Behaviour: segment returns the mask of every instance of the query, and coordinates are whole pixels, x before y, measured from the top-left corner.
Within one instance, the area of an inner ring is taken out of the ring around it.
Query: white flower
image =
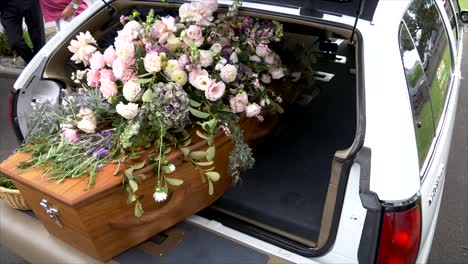
[[[213,51],[214,54],[217,54],[221,52],[222,48],[221,44],[219,43],[215,43],[211,46],[210,50]]]
[[[139,112],[138,104],[132,103],[128,103],[127,105],[120,102],[121,103],[117,104],[116,109],[117,113],[123,117],[128,120],[130,120],[137,116]]]
[[[238,63],[238,57],[237,53],[233,52],[230,57],[230,59],[229,57],[230,62],[235,64]]]
[[[230,64],[226,64],[221,70],[220,75],[221,79],[225,82],[228,83],[232,82],[236,79],[237,75],[237,69],[234,65]]]
[[[301,78],[301,72],[293,72],[292,74],[291,72],[291,75],[294,79],[291,81],[296,82]]]
[[[199,63],[202,67],[206,67],[210,66],[213,62],[213,52],[210,50],[200,50],[200,58]]]
[[[261,77],[261,81],[266,84],[269,84],[271,81],[271,76],[268,74],[262,74]]]
[[[180,39],[173,34],[171,33],[166,42],[165,47],[170,50],[173,51],[179,47],[180,47],[182,42],[181,43]]]
[[[255,55],[251,56],[249,58],[250,61],[258,62],[261,62],[261,58]]]
[[[90,33],[88,30],[86,33],[81,32],[76,36],[76,40],[72,40],[70,43],[70,46],[68,46],[68,50],[73,53],[71,60],[75,61],[76,64],[81,63],[83,63],[86,67],[89,63],[89,60],[94,52],[96,51],[96,47],[95,47],[89,44],[96,44],[96,41]]]
[[[82,116],[82,120],[81,120],[77,123],[77,127],[81,130],[87,133],[94,133],[97,125],[96,126],[97,121],[95,116],[93,112],[90,109],[86,108],[85,108],[80,110],[80,115]]]
[[[142,28],[142,26],[137,21],[133,20],[127,22],[122,30],[124,32],[129,35],[134,39],[138,38],[138,35]]]
[[[254,103],[251,104],[250,104],[245,108],[246,116],[248,117],[252,117],[256,116],[260,113],[261,109],[261,108],[258,104]]]
[[[116,41],[115,44],[115,49],[117,57],[124,61],[128,63],[134,59],[135,46],[134,45],[132,42],[120,41]]]
[[[182,86],[186,84],[187,82],[188,77],[186,72],[185,71],[180,69],[177,69],[173,71],[170,76],[171,80],[181,85]]]
[[[124,84],[123,89],[123,95],[127,101],[132,102],[136,101],[136,100],[140,99],[142,90],[139,84],[131,80],[130,80]]]
[[[154,198],[156,202],[161,202],[167,199],[167,195],[168,196],[166,192],[160,188],[156,188],[156,190],[153,195]]]
[[[207,90],[212,84],[214,82],[209,76],[205,75],[200,75],[196,76],[192,85],[196,88],[203,91]]]
[[[160,57],[158,53],[156,52],[149,52],[151,53],[147,53],[143,60],[145,69],[148,73],[156,73],[160,71],[162,66],[162,62]]]
[[[275,79],[279,79],[283,77],[285,75],[284,70],[283,68],[275,68],[277,69],[273,69],[269,70],[269,74],[270,73],[272,78]]]
[[[178,61],[179,60],[172,59],[167,61],[167,65],[165,69],[164,68],[164,73],[168,76],[170,77],[173,71],[181,69],[179,64]]]

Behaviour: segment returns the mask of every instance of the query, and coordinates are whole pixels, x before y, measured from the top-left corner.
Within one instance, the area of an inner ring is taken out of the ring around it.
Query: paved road
[[[449,162],[447,169],[447,177],[439,219],[430,257],[428,262],[433,264],[444,263],[468,263],[468,35],[465,35],[464,54],[462,70],[466,79],[462,81],[461,91],[458,104],[457,121],[455,128],[453,142]],[[16,140],[9,126],[8,113],[8,101],[9,91],[13,84],[13,80],[6,78],[0,78],[0,161],[6,158],[16,146]],[[19,258],[15,256],[6,249],[0,246],[0,262],[9,264],[16,263],[25,263]]]

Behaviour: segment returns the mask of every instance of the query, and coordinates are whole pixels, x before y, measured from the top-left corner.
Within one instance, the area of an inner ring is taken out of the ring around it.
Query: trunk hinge
[[[351,36],[349,40],[349,44],[352,45],[354,44],[354,37],[357,24],[359,18],[362,14],[364,7],[365,0],[360,0],[359,3],[359,5],[356,14],[355,22],[353,27]]]

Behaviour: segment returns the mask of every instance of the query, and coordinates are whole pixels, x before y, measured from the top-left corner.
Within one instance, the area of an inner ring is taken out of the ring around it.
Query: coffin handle
[[[114,218],[109,221],[109,225],[113,228],[118,229],[127,229],[151,223],[158,221],[164,222],[164,219],[174,219],[181,215],[180,210],[183,210],[183,206],[184,200],[189,197],[190,189],[188,186],[177,189],[177,191],[172,192],[166,204],[159,208],[148,212],[144,212],[142,216],[138,218],[133,213],[121,216]]]

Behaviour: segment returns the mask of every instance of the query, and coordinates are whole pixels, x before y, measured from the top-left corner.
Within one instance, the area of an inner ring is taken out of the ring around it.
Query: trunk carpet
[[[348,67],[343,64],[337,64],[324,63],[317,65],[318,70],[333,73],[344,73],[336,76],[328,83],[319,83],[321,94],[311,104],[304,106],[294,105],[284,114],[278,127],[261,146],[257,148],[254,154],[256,161],[254,168],[243,175],[241,181],[216,202],[215,206],[260,223],[302,238],[316,242],[318,239],[323,209],[329,183],[332,161],[336,150],[344,149],[350,146],[354,140],[356,119],[355,88],[355,76],[348,74]]]

